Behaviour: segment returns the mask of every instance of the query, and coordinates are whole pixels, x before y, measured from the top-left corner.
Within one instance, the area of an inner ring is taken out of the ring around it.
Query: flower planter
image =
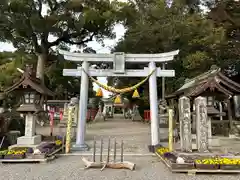
[[[173,169],[195,169],[194,163],[187,163],[181,164],[175,163],[171,163],[172,170]]]
[[[195,164],[196,169],[209,169],[207,170],[219,169],[219,165],[217,164]]]
[[[4,159],[24,159],[25,158],[25,154],[8,154],[4,156]]]
[[[239,164],[235,165],[231,164],[226,165],[228,164],[222,164],[221,166],[220,164],[220,169],[227,170],[240,170],[240,165]]]

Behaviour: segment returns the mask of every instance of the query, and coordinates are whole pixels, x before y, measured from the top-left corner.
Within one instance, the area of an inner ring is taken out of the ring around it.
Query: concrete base
[[[192,143],[192,150],[197,150],[197,144],[196,143]]]
[[[27,137],[29,136],[24,136],[17,138],[17,144],[20,145],[33,145],[40,144],[41,142],[41,135],[34,135],[36,136]]]
[[[32,148],[34,151],[37,147],[38,145],[39,147],[39,144],[33,145],[25,145],[19,144],[15,144],[8,147],[9,151],[10,150],[14,148],[22,148],[20,147],[28,148]]]
[[[240,139],[240,135],[236,134],[229,134],[229,138],[236,139]]]
[[[88,145],[86,144],[82,145],[74,144],[71,149],[71,150],[76,151],[88,151],[90,149]]]
[[[214,137],[210,138],[209,139],[209,146],[211,147],[215,146],[213,147],[217,147],[221,146],[220,143],[220,139],[216,137],[217,138],[212,138]]]

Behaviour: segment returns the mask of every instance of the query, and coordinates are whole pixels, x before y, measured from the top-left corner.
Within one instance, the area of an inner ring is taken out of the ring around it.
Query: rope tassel
[[[136,88],[132,96],[132,98],[139,98],[140,96],[138,91],[137,90]]]
[[[119,95],[117,95],[114,101],[115,104],[121,104],[122,102],[121,96]]]

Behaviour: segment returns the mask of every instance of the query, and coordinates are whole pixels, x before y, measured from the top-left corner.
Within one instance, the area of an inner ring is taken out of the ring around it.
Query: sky
[[[122,38],[125,32],[123,25],[119,24],[115,26],[113,31],[116,33],[116,38],[114,39],[105,39],[104,42],[104,47],[99,43],[95,41],[92,41],[87,44],[88,46],[92,48],[98,53],[110,53],[111,48]],[[0,51],[14,51],[15,49],[11,43],[6,43],[0,42]],[[107,78],[105,77],[98,77],[98,81],[104,84],[107,84]],[[105,97],[108,97],[110,93],[102,89],[104,98]],[[94,90],[97,91],[99,87],[94,83],[93,86],[94,86]],[[72,46],[71,49],[71,51],[78,49],[76,46]],[[55,37],[50,37],[49,39],[50,41],[54,41]]]

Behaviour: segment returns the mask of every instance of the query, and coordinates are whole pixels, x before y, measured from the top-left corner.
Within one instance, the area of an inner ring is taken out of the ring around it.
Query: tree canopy
[[[191,10],[194,6],[198,7],[199,2],[193,3],[193,4],[189,1],[174,1],[170,7],[167,7],[165,1],[149,0],[149,3],[139,7],[140,1],[135,8],[137,10],[135,22],[127,26],[127,30],[125,35],[112,51],[122,51],[128,53],[161,53],[179,49],[180,53],[172,63],[167,64],[167,68],[176,70],[176,78],[167,78],[166,83],[168,93],[169,93],[177,89],[183,83],[185,78],[190,78],[206,71],[214,64],[215,64],[225,69],[234,64],[235,66],[239,60],[239,46],[237,48],[237,41],[239,45],[239,41],[236,37],[232,37],[233,31],[235,35],[239,30],[237,22],[231,24],[231,20],[238,21],[240,11],[238,11],[239,6],[234,6],[232,2],[221,1],[221,3],[208,4],[210,9],[209,13],[204,12],[199,8],[195,8],[195,12]],[[226,12],[231,12],[231,18],[227,15],[229,23],[225,21],[227,19],[220,19],[213,18],[213,16],[218,17],[216,9],[221,6]],[[131,84],[131,80],[125,79],[125,84]],[[162,83],[159,79],[159,85]],[[134,65],[136,69],[138,65]]]
[[[77,45],[85,47],[87,42],[91,41],[94,39],[100,41],[107,37],[110,38],[115,37],[112,29],[116,22],[123,19],[124,16],[120,16],[121,12],[126,13],[124,3],[119,3],[115,1],[105,0],[26,0],[1,0],[0,5],[0,40],[8,42],[12,42],[15,48],[29,52],[33,52],[39,57],[38,62],[37,76],[42,79],[43,78],[45,63],[48,59],[48,55],[52,47],[64,44]]]

